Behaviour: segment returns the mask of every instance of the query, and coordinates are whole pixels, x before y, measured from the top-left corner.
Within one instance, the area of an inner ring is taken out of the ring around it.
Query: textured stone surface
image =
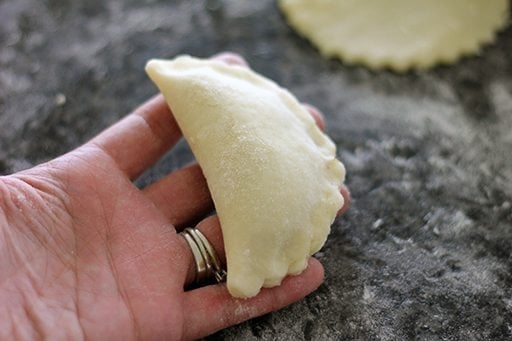
[[[484,49],[479,57],[466,58],[454,66],[436,68],[427,72],[399,75],[384,71],[376,73],[321,58],[317,52],[288,28],[273,1],[196,1],[2,0],[0,6],[0,174],[20,170],[60,154],[80,144],[116,120],[156,91],[142,70],[150,57],[169,57],[183,53],[204,57],[225,49],[242,53],[256,70],[290,88],[302,100],[317,105],[325,112],[328,130],[340,148],[340,156],[346,165],[354,202],[348,214],[334,224],[330,238],[319,256],[326,268],[326,282],[311,296],[288,308],[216,334],[212,339],[237,340],[324,340],[357,339],[483,340],[512,339],[512,28],[502,32],[494,45]],[[183,142],[138,181],[142,186],[192,159]]]

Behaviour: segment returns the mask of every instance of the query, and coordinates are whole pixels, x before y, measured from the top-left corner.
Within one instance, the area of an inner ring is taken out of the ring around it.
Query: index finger
[[[139,176],[143,171],[154,163],[171,147],[181,138],[181,132],[173,115],[163,96],[159,94],[155,96],[143,104],[126,117],[103,132],[88,143],[100,148],[99,150],[109,155],[114,161],[118,168],[132,180]]]
[[[146,169],[152,165],[170,148],[180,139],[182,135],[179,127],[170,109],[163,96],[159,94],[150,99],[139,107],[126,117],[91,140],[86,146],[95,146],[94,150],[105,153],[113,159],[118,168],[132,180],[136,178]],[[243,58],[233,53],[222,53],[212,57],[228,64],[247,65]]]

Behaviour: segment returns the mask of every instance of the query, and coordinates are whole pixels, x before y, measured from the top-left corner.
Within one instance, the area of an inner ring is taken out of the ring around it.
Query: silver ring
[[[181,232],[191,249],[196,265],[196,272],[194,280],[195,283],[200,284],[205,282],[213,278],[218,282],[221,282],[225,280],[227,275],[226,271],[222,267],[220,261],[214,249],[204,235],[196,228],[187,227]]]

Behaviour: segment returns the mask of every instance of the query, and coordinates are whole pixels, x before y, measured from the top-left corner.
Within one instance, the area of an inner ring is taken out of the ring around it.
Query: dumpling
[[[289,92],[245,67],[229,65],[219,61],[195,59],[184,55],[173,60],[150,60],[146,67],[146,71],[165,97],[206,178],[221,225],[225,245],[227,264],[227,288],[234,297],[253,297],[263,288],[279,285],[285,276],[299,274],[306,268],[308,257],[318,251],[325,242],[332,223],[343,202],[339,189],[345,175],[344,166],[336,158],[336,146],[316,125],[312,117]]]

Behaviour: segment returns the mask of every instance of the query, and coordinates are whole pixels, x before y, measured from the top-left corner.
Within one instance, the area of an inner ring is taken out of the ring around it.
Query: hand
[[[280,286],[263,290],[254,298],[243,300],[232,298],[223,283],[184,291],[194,276],[194,261],[189,246],[177,231],[204,218],[214,207],[199,165],[194,164],[174,172],[141,191],[132,182],[180,139],[181,133],[162,96],[156,96],[88,143],[61,157],[28,170],[0,178],[0,339],[29,339],[38,338],[59,339],[167,339],[174,340],[198,338],[243,321],[281,308],[302,298],[317,288],[323,280],[323,267],[312,257],[307,268],[301,275],[286,278]],[[213,245],[220,257],[225,257],[218,217],[212,216],[201,220],[198,227]],[[223,54],[216,57],[228,63],[245,64],[239,56]],[[322,115],[315,109],[308,107],[319,126],[323,127]],[[343,186],[342,192],[346,200],[345,210],[349,201],[348,190]]]

